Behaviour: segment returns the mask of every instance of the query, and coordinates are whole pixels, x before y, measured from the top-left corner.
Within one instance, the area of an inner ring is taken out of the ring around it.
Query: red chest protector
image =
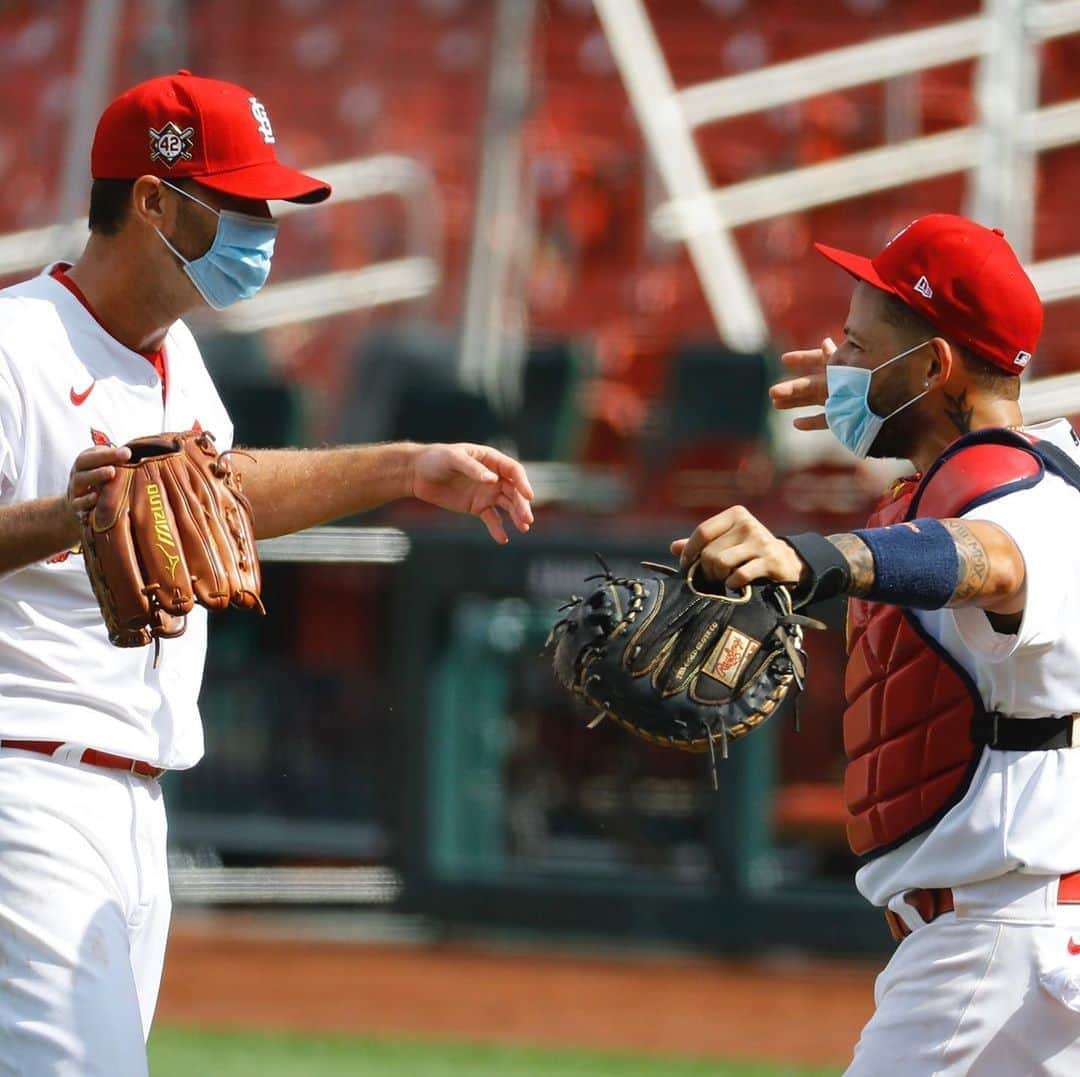
[[[900,608],[852,598],[849,603],[844,740],[848,762],[844,783],[849,844],[855,853],[868,858],[879,856],[933,825],[962,798],[970,783],[980,754],[971,737],[972,722],[985,708],[975,685],[962,666],[923,630],[911,613]],[[879,504],[866,526],[885,526],[918,517],[950,518],[1012,492],[1038,484],[1047,468],[1075,483],[1076,465],[1058,448],[1007,430],[992,429],[965,436],[948,448],[920,481],[903,481]]]

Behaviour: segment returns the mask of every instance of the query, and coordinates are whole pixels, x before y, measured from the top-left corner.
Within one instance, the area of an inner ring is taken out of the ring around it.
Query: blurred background
[[[101,108],[130,83],[180,68],[246,85],[269,109],[281,159],[333,182],[334,199],[316,209],[285,206],[271,284],[253,301],[191,322],[237,428],[237,444],[269,446],[398,439],[490,441],[526,460],[539,496],[534,532],[496,550],[480,525],[405,503],[264,548],[268,617],[214,617],[204,698],[208,758],[192,772],[167,778],[178,927],[161,1012],[184,1015],[183,962],[271,923],[279,939],[392,940],[415,955],[437,943],[639,954],[645,947],[708,959],[784,954],[873,957],[877,965],[892,945],[880,916],[854,893],[840,797],[843,610],[808,641],[811,674],[796,733],[789,713],[734,749],[713,792],[703,759],[646,747],[605,724],[590,732],[539,654],[557,606],[604,555],[616,569],[657,557],[707,515],[742,502],[777,532],[857,527],[894,471],[855,463],[825,435],[800,434],[767,407],[779,353],[841,332],[851,280],[813,255],[814,240],[870,254],[924,212],[962,212],[1005,229],[1048,304],[1046,329],[1022,398],[1029,420],[1080,411],[1080,223],[1073,202],[1080,171],[1080,10],[1077,0],[153,0],[0,0],[0,283],[11,283],[82,249],[88,200],[88,147]],[[787,1062],[841,1063],[854,1032],[844,1026],[835,1046],[765,1045]],[[725,987],[711,962],[686,981],[738,996],[751,973]],[[793,1024],[820,982],[817,972],[793,996]],[[860,972],[857,1013],[869,1008],[869,978]]]

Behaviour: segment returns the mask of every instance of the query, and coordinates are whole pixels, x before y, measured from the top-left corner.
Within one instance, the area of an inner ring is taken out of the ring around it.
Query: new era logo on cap
[[[815,243],[817,250],[856,278],[899,298],[933,327],[943,337],[1009,373],[1018,374],[1029,364],[1041,333],[1044,312],[1037,292],[1000,229],[992,229],[955,214],[933,214],[920,218],[899,232],[873,259]]]

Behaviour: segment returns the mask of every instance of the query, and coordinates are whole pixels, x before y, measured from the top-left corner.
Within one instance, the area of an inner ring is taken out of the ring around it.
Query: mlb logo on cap
[[[188,177],[223,193],[259,200],[277,199],[308,203],[321,202],[331,194],[329,185],[278,162],[275,151],[276,139],[267,108],[246,89],[227,82],[197,77],[184,70],[140,83],[119,96],[106,109],[98,124],[91,152],[91,172],[94,179],[134,179],[146,174],[172,179]]]

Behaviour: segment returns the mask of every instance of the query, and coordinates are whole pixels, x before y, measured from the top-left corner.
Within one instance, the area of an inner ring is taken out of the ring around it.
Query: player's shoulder
[[[0,289],[0,302],[7,304],[18,304],[31,308],[40,303],[55,305],[56,291],[56,283],[46,271],[33,277],[25,279]]]
[[[978,431],[958,439],[934,463],[923,478],[912,500],[911,514],[941,518],[966,515],[984,505],[1038,489],[1075,498],[1080,490],[1080,437],[1067,420],[1059,419],[1023,429],[995,428]],[[1059,481],[1044,484],[1047,475]]]
[[[60,325],[61,317],[57,307],[57,284],[44,273],[9,286],[0,290],[0,347],[14,347],[53,326]]]

